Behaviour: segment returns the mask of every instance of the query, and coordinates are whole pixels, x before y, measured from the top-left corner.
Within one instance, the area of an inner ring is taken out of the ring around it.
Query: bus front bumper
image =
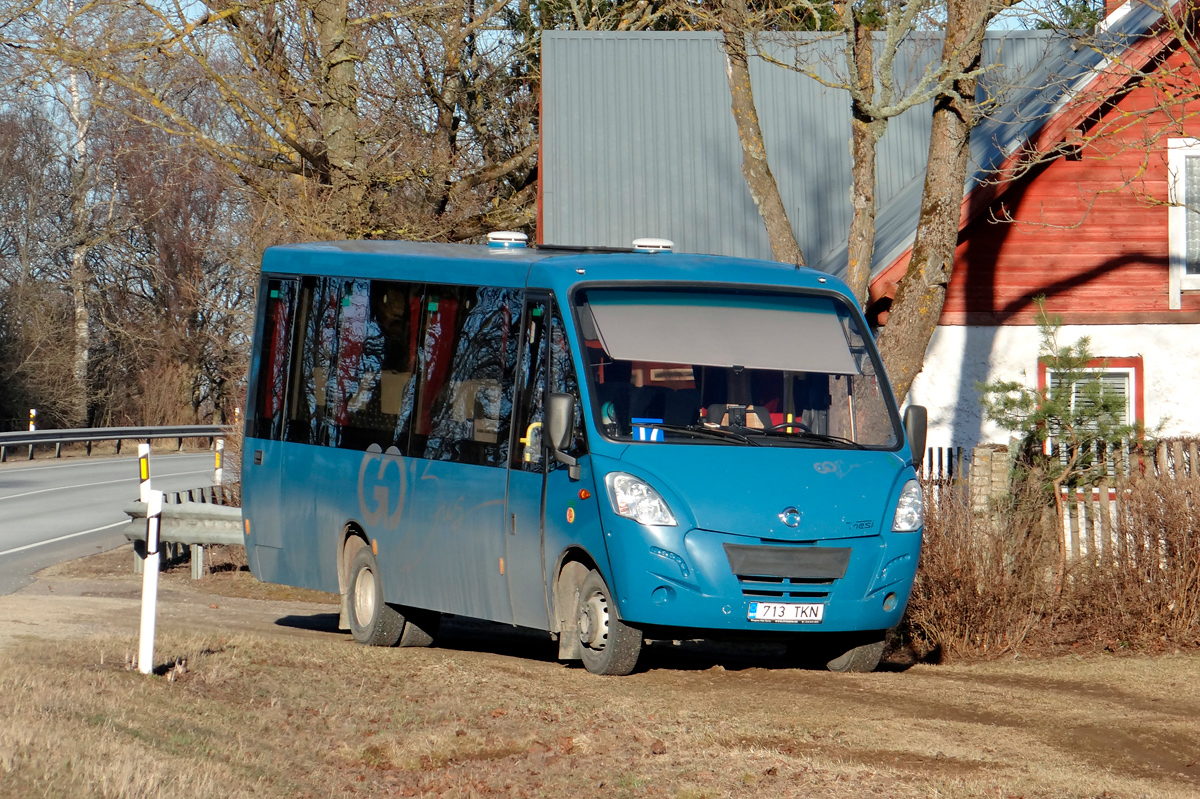
[[[621,557],[612,558],[621,619],[634,625],[720,631],[757,631],[775,636],[799,633],[840,632],[889,629],[899,623],[908,601],[920,552],[921,533],[892,533],[787,546],[791,552],[829,548],[840,552],[818,553],[818,557],[848,558],[843,576],[833,579],[794,578],[777,574],[787,569],[761,569],[778,573],[773,575],[735,574],[727,545],[744,549],[760,545],[776,552],[776,542],[764,543],[759,538],[695,529],[684,532],[676,528],[648,528],[632,522],[608,537],[611,551],[618,538]],[[806,605],[804,609],[770,607],[774,611],[799,620],[757,620],[765,605]]]

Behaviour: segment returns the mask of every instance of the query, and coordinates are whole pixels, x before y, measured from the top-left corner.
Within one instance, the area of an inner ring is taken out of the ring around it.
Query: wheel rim
[[[356,619],[360,626],[367,626],[373,616],[376,601],[374,576],[369,569],[361,569],[356,576],[354,591],[354,610]]]
[[[581,602],[578,623],[580,641],[584,646],[596,650],[603,650],[607,641],[609,630],[609,611],[606,597],[601,592],[595,592]]]

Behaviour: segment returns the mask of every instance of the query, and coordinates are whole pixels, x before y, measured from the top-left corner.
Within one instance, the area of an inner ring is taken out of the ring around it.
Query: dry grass
[[[165,560],[161,578],[163,588],[182,592],[248,599],[335,604],[339,601],[338,595],[314,590],[260,582],[248,571],[244,546],[212,546],[205,549],[207,574],[199,581],[191,580],[190,561],[185,557],[177,561]],[[105,553],[55,565],[39,572],[38,579],[56,579],[102,581],[126,585],[135,590],[140,589],[140,582],[134,579],[132,570],[133,558],[132,544]]]
[[[0,656],[0,797],[99,797],[563,796],[770,797],[1185,797],[1200,789],[1194,754],[1200,742],[1194,719],[1200,707],[1195,657],[1135,658],[915,668],[903,673],[845,676],[787,670],[652,671],[623,679],[603,679],[553,663],[469,651],[364,649],[335,636],[323,641],[175,634],[159,638],[159,676],[148,678],[128,669],[133,639],[103,638],[67,644],[32,643]]]
[[[0,617],[20,609],[34,624],[18,624],[0,649],[0,797],[251,797],[468,796],[763,797],[886,797],[1182,799],[1200,794],[1200,727],[1200,655],[1066,657],[927,666],[860,676],[781,668],[782,656],[736,648],[654,645],[647,650],[645,671],[623,679],[602,679],[556,662],[550,641],[506,627],[451,622],[440,649],[360,648],[330,626],[336,606],[219,600],[212,593],[254,594],[251,575],[231,568],[192,583],[185,568],[163,574],[156,677],[130,670],[136,639],[105,630],[133,630],[138,614],[126,549],[44,572],[42,596],[0,598]],[[102,601],[107,613],[80,626],[53,627],[51,611]]]

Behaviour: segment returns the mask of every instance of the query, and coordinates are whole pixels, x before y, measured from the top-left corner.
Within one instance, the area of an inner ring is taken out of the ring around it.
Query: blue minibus
[[[559,654],[598,674],[629,674],[647,640],[737,639],[785,642],[790,653],[840,671],[872,670],[880,661],[885,633],[902,619],[921,549],[924,505],[913,459],[924,447],[924,408],[910,407],[901,420],[864,315],[841,280],[819,272],[777,263],[671,252],[662,240],[640,241],[629,251],[526,247],[520,234],[492,235],[488,245],[356,241],[271,247],[264,253],[248,391],[242,478],[246,551],[252,572],[261,580],[341,594],[341,626],[366,646],[430,645],[447,614],[547,631],[558,642]]]

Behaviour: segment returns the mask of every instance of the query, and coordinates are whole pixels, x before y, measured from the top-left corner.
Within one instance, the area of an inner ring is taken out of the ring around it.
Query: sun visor
[[[852,375],[860,373],[850,351],[842,323],[830,298],[810,297],[716,295],[594,289],[587,292],[588,309],[581,309],[580,317],[589,316],[607,353],[614,359],[713,366],[741,366],[745,368]]]

